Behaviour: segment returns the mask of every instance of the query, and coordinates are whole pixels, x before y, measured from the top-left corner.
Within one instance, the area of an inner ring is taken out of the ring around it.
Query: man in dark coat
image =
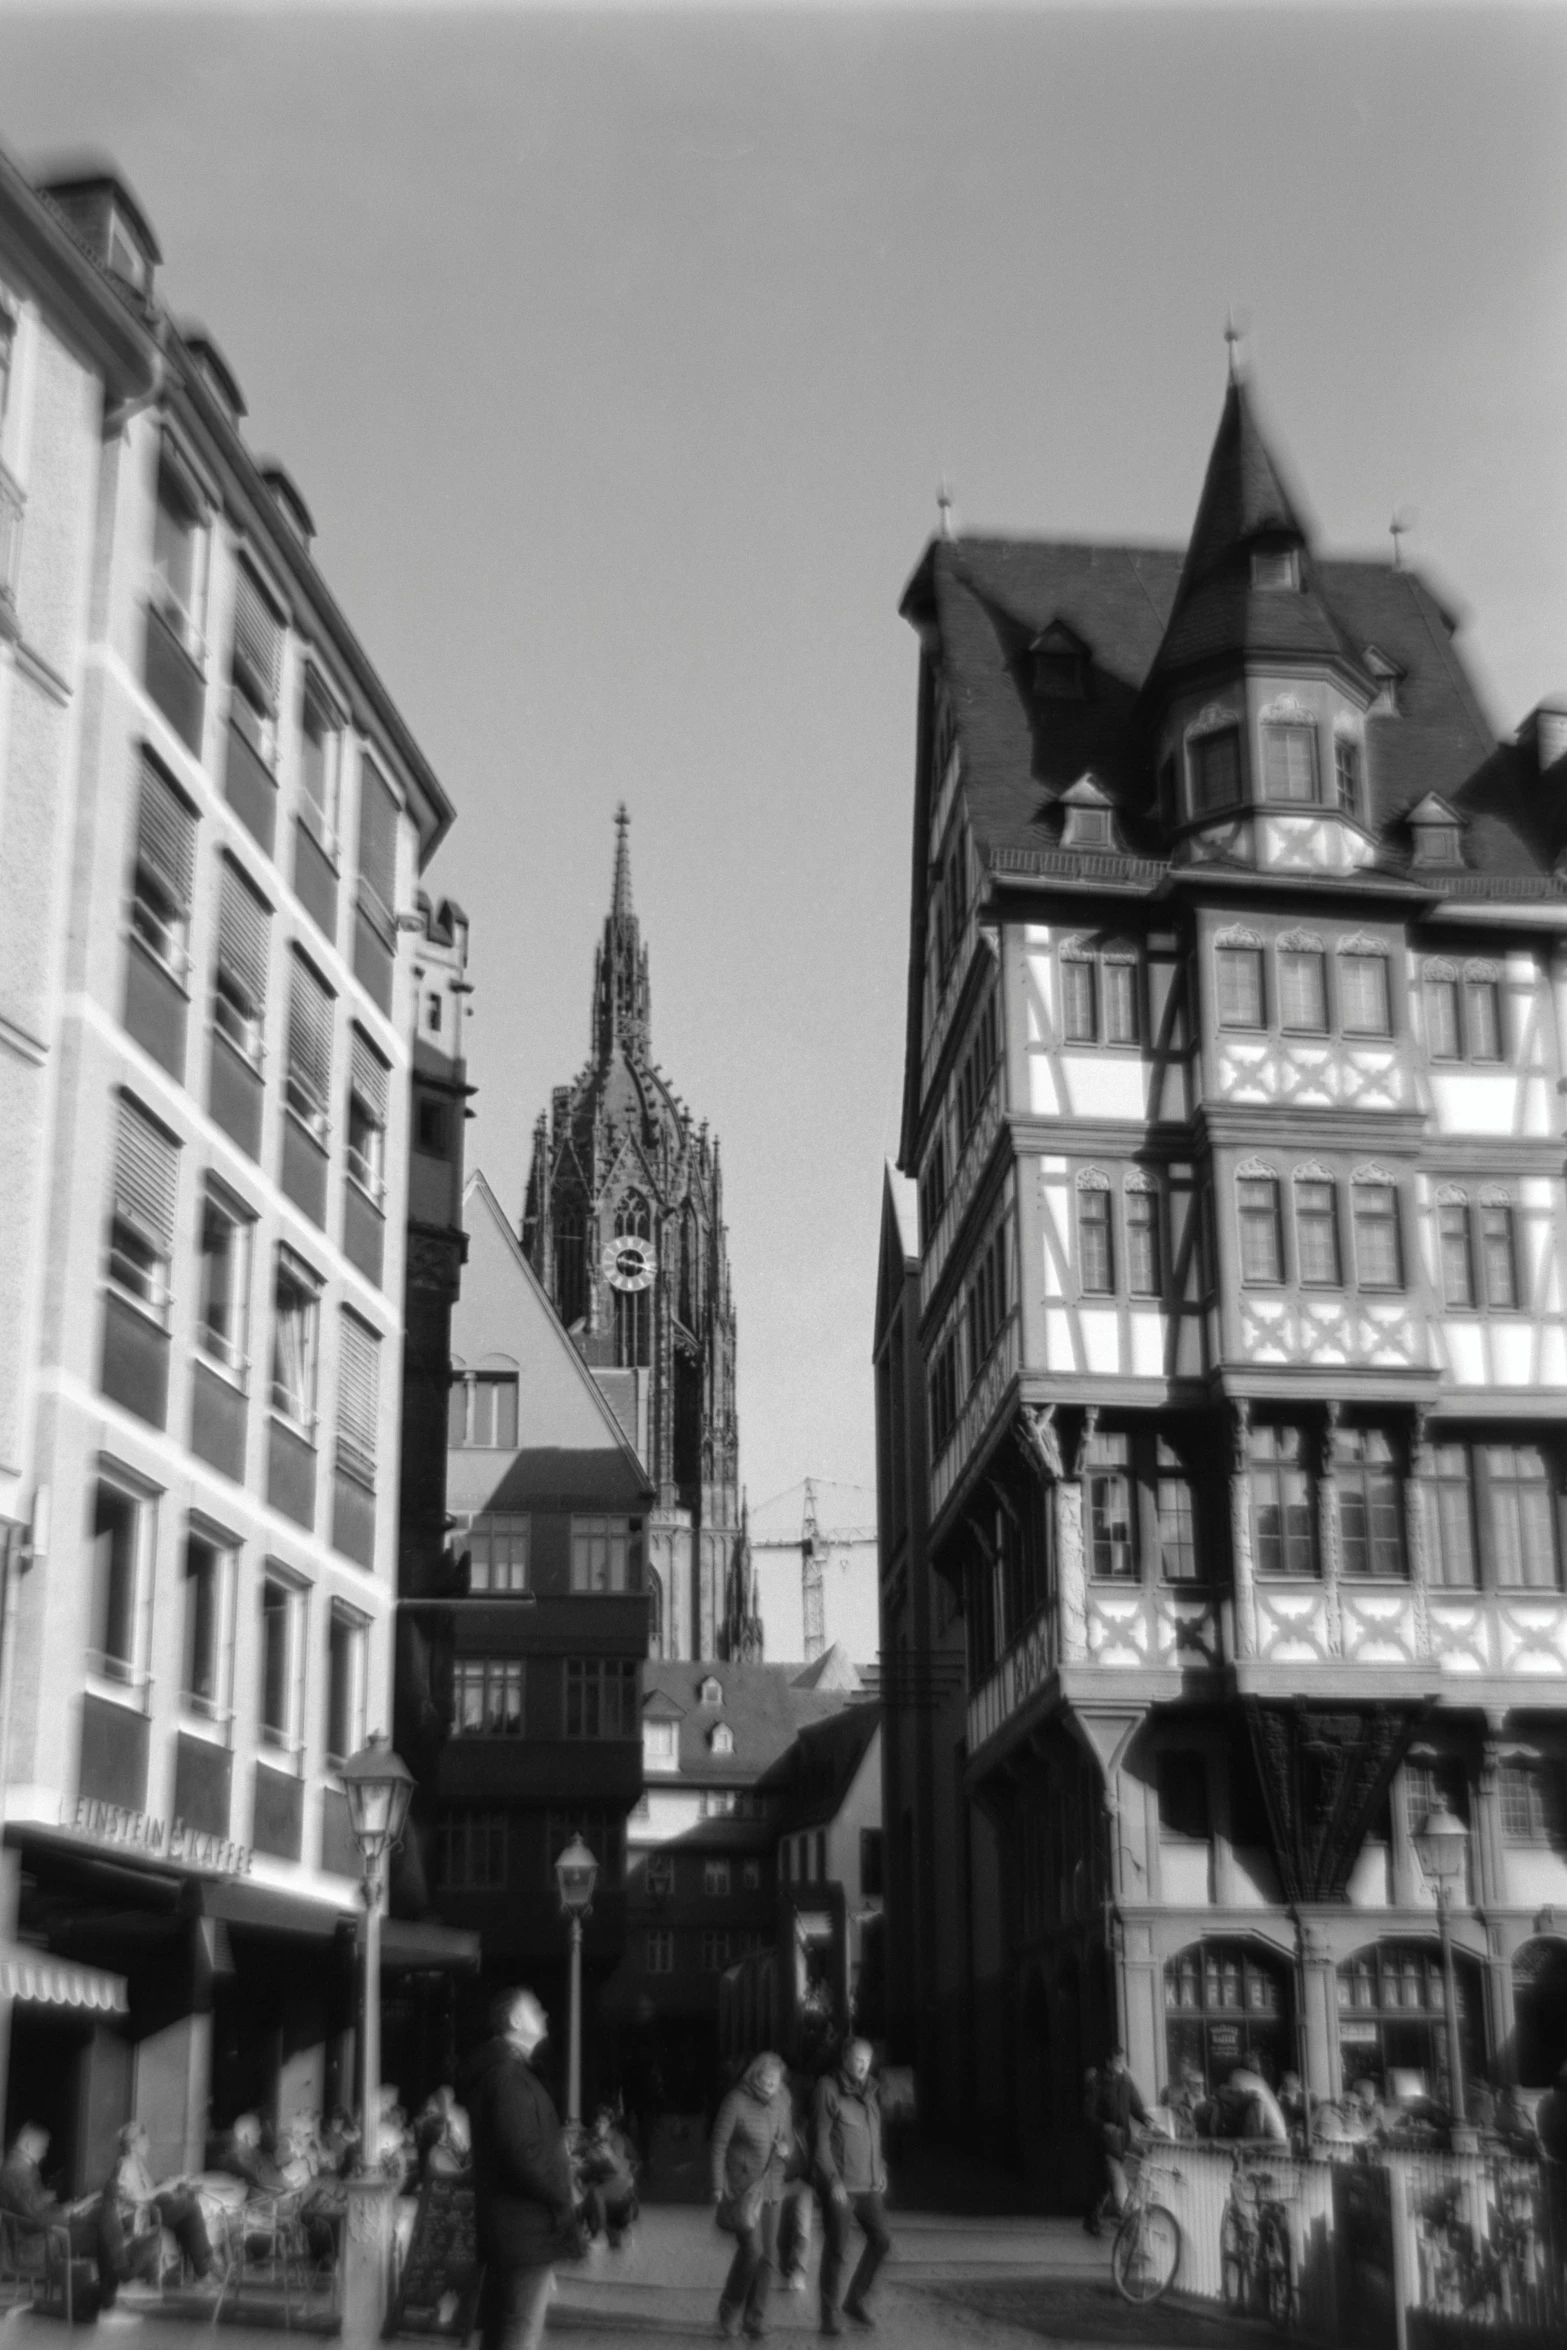
[[[838,2069],[819,2080],[813,2101],[812,2148],[814,2167],[823,2194],[824,2246],[820,2278],[822,2335],[840,2334],[839,2310],[857,2326],[869,2329],[876,2323],[867,2303],[877,2273],[893,2247],[884,2202],[887,2185],[878,2087],[872,2077],[873,2052],[869,2043],[856,2037],[845,2045]],[[847,2293],[838,2299],[849,2247],[851,2220],[857,2220],[866,2241]]]
[[[478,2249],[486,2268],[482,2305],[482,2350],[540,2350],[556,2255],[570,2247],[573,2224],[573,2186],[565,2138],[552,2101],[533,2069],[532,2058],[547,2036],[547,2017],[533,1992],[520,1988],[501,1993],[491,2009],[492,2037],[471,2058],[458,2085],[471,2125]]]
[[[1124,2050],[1113,2048],[1102,2071],[1089,2072],[1085,2100],[1085,2116],[1095,2137],[1097,2161],[1093,2198],[1083,2223],[1088,2234],[1098,2236],[1107,2207],[1118,2215],[1126,2202],[1128,2186],[1124,2160],[1132,2144],[1133,2123],[1146,2126],[1148,2118],[1141,2095],[1128,2070]]]

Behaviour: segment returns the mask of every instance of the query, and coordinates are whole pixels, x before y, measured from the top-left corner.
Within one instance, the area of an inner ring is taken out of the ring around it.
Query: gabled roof
[[[732,1663],[725,1660],[651,1661],[643,1668],[644,1717],[679,1720],[678,1757],[680,1774],[694,1784],[742,1788],[754,1785],[785,1756],[802,1729],[835,1715],[854,1703],[859,1692],[799,1686],[800,1666]],[[734,1750],[726,1755],[711,1752],[708,1735],[718,1722],[727,1724],[734,1736]],[[718,1680],[724,1694],[720,1707],[703,1707],[700,1694],[702,1683],[710,1677]]]
[[[860,1701],[827,1720],[804,1727],[787,1757],[770,1777],[769,1786],[781,1787],[784,1793],[784,1823],[790,1829],[824,1825],[838,1815],[881,1725],[881,1707],[876,1701]]]

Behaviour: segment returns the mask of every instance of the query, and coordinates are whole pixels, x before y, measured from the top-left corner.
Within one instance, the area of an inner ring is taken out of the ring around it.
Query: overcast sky
[[[873,1454],[869,1358],[882,1159],[896,1147],[907,924],[916,647],[896,608],[950,476],[961,528],[1181,541],[1189,526],[1222,398],[1226,305],[1249,316],[1254,377],[1327,546],[1377,552],[1395,506],[1417,518],[1406,549],[1471,616],[1468,646],[1501,726],[1567,679],[1566,14],[1461,9],[828,13],[205,9],[189,14],[0,0],[0,137],[26,163],[93,146],[118,158],[163,243],[165,298],[210,326],[248,397],[252,446],[285,459],[319,522],[318,559],[445,782],[460,819],[430,878],[472,917],[474,1156],[510,1209],[519,1208],[534,1116],[586,1056],[592,948],[608,901],[615,802],[630,804],[636,900],[651,954],[655,1050],[680,1093],[721,1135],[740,1328],[742,1472],[759,1501],[809,1474],[867,1482]]]

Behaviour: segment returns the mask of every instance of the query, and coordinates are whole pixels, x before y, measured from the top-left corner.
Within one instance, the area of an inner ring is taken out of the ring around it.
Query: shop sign
[[[1240,2025],[1226,2022],[1209,2022],[1208,2033],[1210,2053],[1215,2063],[1240,2063],[1242,2056],[1242,2038]]]
[[[1378,2045],[1378,2026],[1372,2021],[1341,2021],[1339,2028],[1339,2038],[1342,2045]]]
[[[232,1877],[251,1874],[253,1857],[251,1848],[194,1828],[177,1814],[173,1821],[83,1796],[73,1806],[62,1804],[61,1827],[95,1845],[134,1851],[202,1873]]]

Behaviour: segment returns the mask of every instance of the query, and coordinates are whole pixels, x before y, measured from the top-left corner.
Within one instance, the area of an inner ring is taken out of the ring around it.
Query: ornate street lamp
[[[1452,2121],[1462,2127],[1467,2119],[1458,2018],[1456,1976],[1450,1917],[1452,1894],[1465,1869],[1469,1833],[1464,1823],[1440,1801],[1412,1840],[1424,1874],[1435,1888],[1443,1966]]]
[[[598,1863],[578,1834],[556,1860],[555,1868],[562,1911],[570,1923],[570,1953],[569,2050],[566,2120],[571,2124],[580,2120],[581,2030],[581,1953],[583,1924],[591,1912],[592,1897],[598,1873]]]
[[[381,1732],[343,1764],[340,1775],[348,1805],[350,1824],[361,1855],[365,1909],[361,2038],[360,2166],[373,2168],[378,2154],[380,2070],[380,1921],[387,1860],[401,1838],[415,1784],[413,1777]]]

